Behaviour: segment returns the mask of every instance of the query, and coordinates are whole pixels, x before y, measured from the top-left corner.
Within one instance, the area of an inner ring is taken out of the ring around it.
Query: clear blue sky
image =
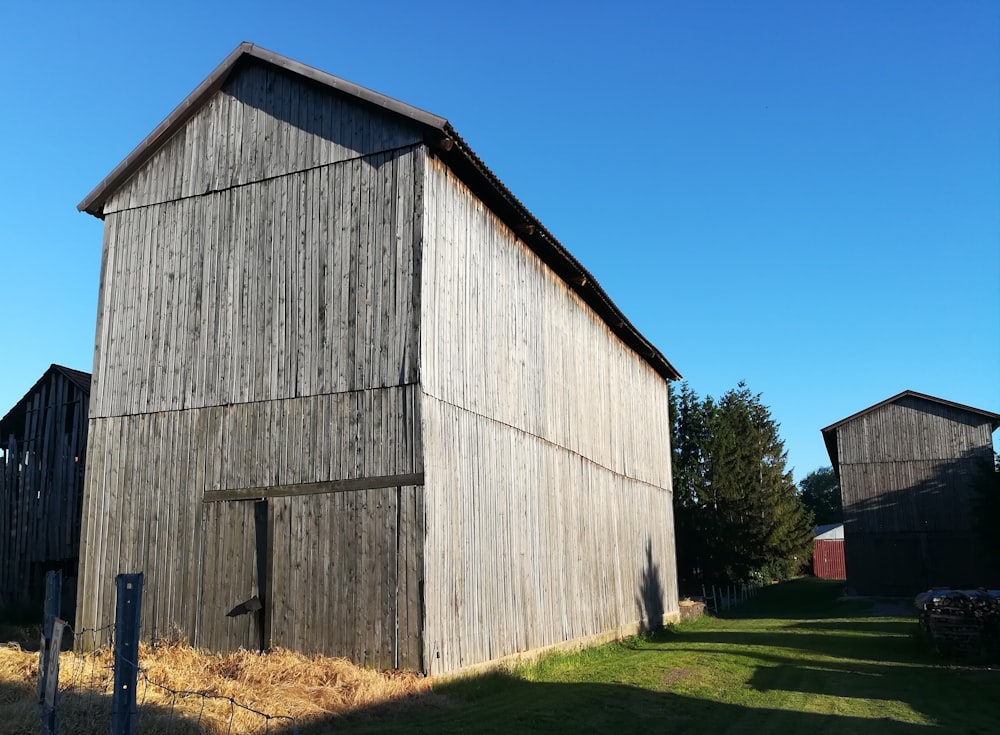
[[[3,75],[0,198],[0,413],[6,412],[52,362],[90,371],[97,299],[102,222],[76,211],[75,205],[241,41],[249,41],[446,117],[495,172],[597,278],[620,307],[702,395],[719,395],[742,379],[768,403],[781,426],[796,480],[828,462],[819,429],[907,388],[1000,413],[1000,3],[995,0],[787,0],[452,3],[245,2],[234,3],[8,3],[0,18]]]

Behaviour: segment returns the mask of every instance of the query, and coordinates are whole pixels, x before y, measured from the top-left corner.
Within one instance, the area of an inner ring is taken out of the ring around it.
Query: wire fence
[[[138,654],[138,618],[133,631],[122,619],[101,627],[76,630],[56,617],[50,626],[47,611],[39,662],[38,701],[43,735],[57,735],[63,706],[59,703],[72,694],[71,716],[73,721],[94,723],[94,731],[100,731],[96,724],[111,722],[111,735],[133,735],[137,732],[190,732],[235,735],[281,732],[298,735],[298,721],[291,715],[275,714],[222,693],[175,687],[153,675]],[[123,655],[122,635],[134,640],[133,656]],[[134,673],[134,679],[123,687],[121,683],[122,671]],[[46,598],[46,610],[58,610],[58,599],[53,602]],[[62,653],[62,640],[71,636],[73,643]]]
[[[742,604],[756,596],[762,588],[762,583],[745,583],[722,585],[702,585],[702,595],[706,608],[715,614]]]

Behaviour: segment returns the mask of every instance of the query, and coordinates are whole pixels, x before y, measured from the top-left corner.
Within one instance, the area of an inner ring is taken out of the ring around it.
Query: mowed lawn
[[[671,628],[651,638],[638,638],[573,654],[557,654],[516,670],[436,684],[433,694],[306,729],[307,733],[616,733],[836,733],[842,735],[902,733],[1000,733],[1000,670],[967,662],[943,662],[918,635],[916,617],[876,617],[880,606],[864,601],[838,601],[843,583],[805,579],[765,588],[759,597],[721,617],[710,617]]]

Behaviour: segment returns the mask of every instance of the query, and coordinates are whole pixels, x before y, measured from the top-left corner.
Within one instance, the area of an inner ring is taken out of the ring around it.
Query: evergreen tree
[[[786,464],[786,452],[768,408],[741,382],[737,388],[726,393],[716,405],[709,397],[702,402],[685,383],[674,401],[674,471],[679,575],[697,575],[708,581],[741,581],[756,578],[784,578],[798,571],[807,561],[812,545],[811,517],[802,504]]]
[[[801,500],[805,508],[813,514],[815,524],[820,525],[839,523],[843,522],[843,513],[839,482],[831,467],[823,467],[809,473],[799,484]]]
[[[670,398],[672,466],[678,578],[681,584],[692,586],[704,579],[703,564],[706,548],[703,534],[705,530],[704,503],[708,493],[710,422],[714,407],[711,398],[701,400],[685,381],[678,391],[671,389]]]

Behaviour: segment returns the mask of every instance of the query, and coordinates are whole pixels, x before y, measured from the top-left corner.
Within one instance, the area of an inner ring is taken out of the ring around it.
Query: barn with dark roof
[[[448,672],[551,646],[620,636],[677,617],[667,383],[680,376],[661,352],[636,330],[591,275],[491,172],[445,119],[249,44],[242,44],[79,205],[105,221],[78,621],[89,627],[111,621],[116,572],[146,573],[143,628],[148,637],[176,628],[194,644],[214,649],[279,646],[345,656],[363,664]]]
[[[40,612],[45,591],[44,576],[47,571],[59,570],[63,574],[62,617],[72,619],[74,606],[79,548],[91,374],[53,364],[0,420],[0,606],[33,606]]]
[[[1000,583],[990,576],[977,549],[972,507],[972,480],[982,467],[993,467],[992,434],[1000,424],[998,414],[908,390],[821,429],[830,458],[839,479],[844,512],[844,539],[848,590],[858,594],[911,594],[937,586],[966,587]]]

